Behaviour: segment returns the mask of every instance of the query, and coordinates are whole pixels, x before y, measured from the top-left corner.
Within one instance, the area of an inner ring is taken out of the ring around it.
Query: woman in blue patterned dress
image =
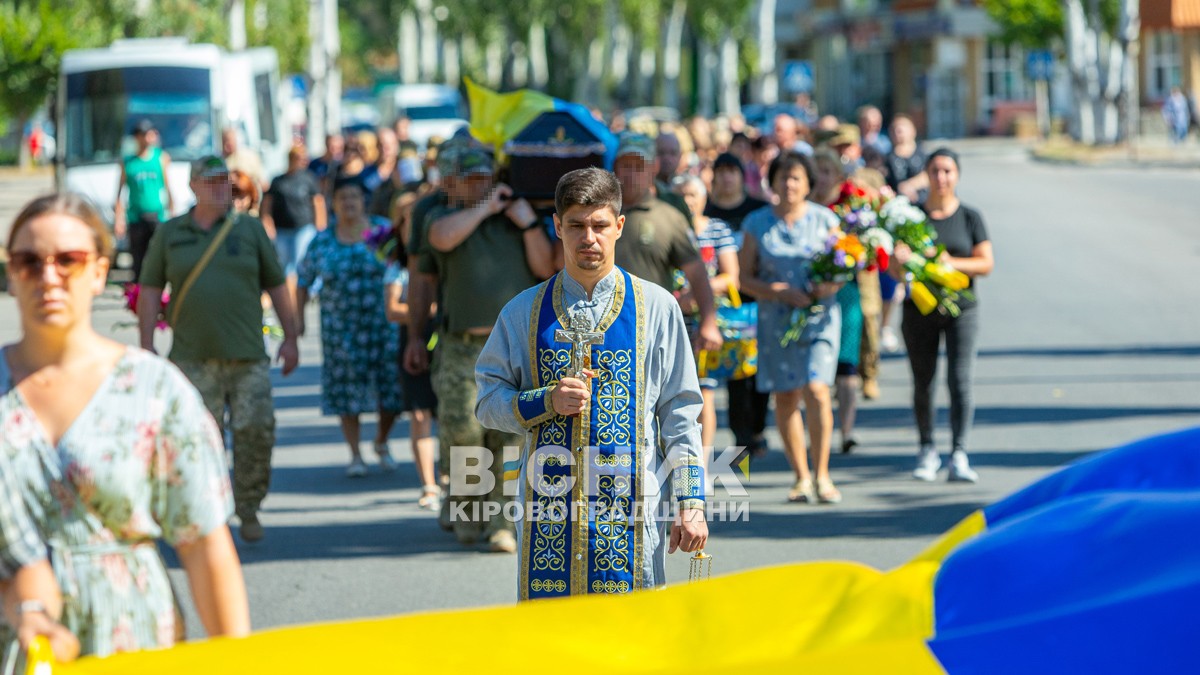
[[[183,633],[173,592],[155,541],[161,538],[175,548],[189,580],[198,612],[208,635],[241,635],[249,632],[249,614],[239,561],[226,523],[232,512],[232,498],[221,435],[195,389],[173,365],[155,355],[102,338],[91,328],[91,300],[103,291],[112,254],[106,226],[82,197],[66,194],[34,199],[18,216],[10,230],[8,280],[20,312],[21,340],[0,350],[0,500],[0,586],[12,591],[15,570],[51,564],[62,599],[50,589],[26,598],[52,617],[61,606],[61,622],[78,637],[84,656],[171,646]],[[0,644],[7,647],[15,636],[0,622]]]
[[[316,280],[321,279],[320,304],[322,352],[322,413],[339,415],[343,434],[351,453],[351,462],[345,474],[353,478],[365,476],[367,471],[360,449],[360,414],[377,411],[379,420],[373,446],[383,469],[390,473],[397,468],[388,448],[388,436],[403,405],[398,368],[398,328],[387,321],[383,279],[387,265],[366,244],[365,235],[371,225],[366,213],[365,193],[358,182],[348,179],[337,184],[332,195],[337,227],[326,229],[314,239],[298,269],[298,306],[302,309]],[[304,329],[303,311],[299,311],[301,333]]]
[[[827,238],[840,221],[831,210],[807,200],[816,175],[811,159],[794,152],[784,152],[772,162],[767,176],[779,203],[753,212],[743,222],[744,242],[739,254],[741,289],[759,300],[758,323],[758,389],[775,395],[776,419],[796,480],[788,496],[789,501],[835,503],[842,499],[828,471],[833,421],[830,389],[834,381],[840,338],[840,310],[835,298],[841,284],[810,284],[809,269],[812,258],[824,249]],[[790,327],[794,313],[815,306],[798,339],[783,347],[781,340]],[[798,406],[804,401],[811,447],[805,453],[804,426]],[[814,466],[810,473],[809,455]]]

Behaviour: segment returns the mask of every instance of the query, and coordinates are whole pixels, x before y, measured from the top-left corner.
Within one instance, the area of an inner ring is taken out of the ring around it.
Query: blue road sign
[[[784,63],[783,74],[783,85],[785,90],[791,94],[805,92],[812,93],[814,86],[812,62],[805,60],[801,61],[788,61]]]
[[[1048,81],[1052,79],[1054,67],[1054,60],[1052,52],[1048,50],[1034,50],[1027,53],[1026,64],[1026,73],[1028,78],[1032,80],[1041,80]]]

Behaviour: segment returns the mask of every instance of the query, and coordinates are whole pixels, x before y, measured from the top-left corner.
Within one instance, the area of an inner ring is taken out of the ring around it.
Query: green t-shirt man
[[[156,214],[159,221],[165,220],[168,215],[164,196],[165,186],[165,178],[162,162],[162,149],[152,146],[147,157],[132,155],[124,159],[125,178],[128,191],[128,213],[132,219],[136,219],[147,213]]]

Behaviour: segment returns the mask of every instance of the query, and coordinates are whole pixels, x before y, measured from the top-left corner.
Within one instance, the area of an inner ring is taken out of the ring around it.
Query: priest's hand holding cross
[[[579,414],[589,406],[591,394],[590,378],[594,376],[593,371],[584,369],[579,377],[563,377],[551,392],[551,400],[556,413],[563,416],[574,416]]]

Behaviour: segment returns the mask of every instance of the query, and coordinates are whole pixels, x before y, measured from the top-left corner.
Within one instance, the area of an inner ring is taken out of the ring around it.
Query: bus
[[[176,216],[195,202],[189,187],[189,162],[210,154],[221,155],[221,129],[234,128],[242,146],[259,152],[268,179],[286,171],[286,156],[292,142],[281,108],[277,54],[269,47],[229,53],[212,44],[190,44],[184,37],[118,40],[108,48],[67,51],[63,57],[56,109],[56,187],[88,196],[111,223],[122,159],[135,150],[132,127],[140,119],[150,119],[159,133],[162,147],[173,160],[167,181],[173,196]]]

